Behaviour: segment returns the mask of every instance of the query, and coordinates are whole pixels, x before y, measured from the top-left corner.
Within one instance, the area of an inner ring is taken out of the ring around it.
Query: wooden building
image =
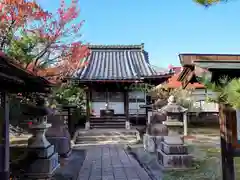
[[[215,83],[219,83],[219,81],[222,77],[226,76],[230,79],[240,77],[240,54],[181,54],[180,57],[181,64],[185,67],[179,78],[180,81],[182,81],[183,87],[187,87],[187,84],[197,82],[197,77],[201,76],[203,72],[207,72],[209,76],[209,80]],[[240,148],[239,139],[239,131],[238,126],[239,121],[236,114],[236,110],[231,107],[225,102],[220,102],[219,111],[220,138],[221,148],[221,162],[222,170],[221,168],[222,175],[222,179],[225,180],[235,179],[234,157],[240,157],[240,153],[239,148]]]
[[[45,79],[34,75],[30,72],[23,69],[6,56],[0,51],[0,82],[1,86],[0,87],[0,109],[3,113],[0,114],[4,116],[2,116],[0,122],[0,174],[1,180],[9,180],[9,162],[10,158],[9,153],[10,155],[9,148],[9,110],[10,112],[9,105],[9,94],[13,93],[14,94],[26,92],[35,92],[48,93],[50,92],[51,84]]]
[[[201,75],[203,69],[206,69],[210,71],[214,71],[214,76],[218,77],[221,73],[221,75],[226,74],[230,77],[239,77],[240,72],[238,70],[234,70],[234,69],[238,69],[238,67],[240,59],[240,54],[180,54],[179,56],[180,62],[183,66],[183,70],[179,76],[178,80],[182,82],[182,85],[184,88],[188,86],[189,83],[193,83],[198,82],[196,77]],[[214,78],[216,77],[211,77]]]
[[[144,49],[144,44],[139,45],[93,45],[89,46],[90,50],[90,56],[85,59],[87,65],[76,72],[73,78],[78,81],[80,85],[85,86],[87,98],[87,123],[91,128],[98,127],[110,127],[115,128],[120,127],[124,127],[129,118],[135,116],[146,116],[145,109],[142,109],[138,106],[147,103],[147,98],[145,86],[143,83],[157,84],[161,83],[171,76],[166,72],[157,72],[149,63],[148,53]],[[101,113],[107,106],[113,113],[112,118],[104,118]]]
[[[220,76],[224,76],[225,73],[229,78],[239,77],[240,73],[237,69],[239,68],[240,56],[239,54],[180,54],[179,57],[181,63],[183,67],[183,71],[179,74],[178,81],[182,82],[182,87],[185,88],[194,84],[198,83],[198,81],[197,77],[201,77],[202,75],[205,71],[212,72],[212,77],[211,77],[213,81],[217,80]],[[201,121],[203,120],[209,123],[212,122],[218,122],[218,113],[219,105],[215,103],[214,104],[207,103],[210,104],[210,109],[207,105],[207,111],[202,111],[199,115],[197,121]],[[215,93],[210,90],[206,90],[208,97],[214,97]],[[193,119],[194,117],[196,115],[193,115]]]

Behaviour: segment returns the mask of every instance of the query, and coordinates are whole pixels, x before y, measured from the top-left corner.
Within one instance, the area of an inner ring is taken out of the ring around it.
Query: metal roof
[[[144,45],[143,44],[139,45],[91,45],[89,46],[91,54],[83,61],[88,61],[87,65],[78,70],[73,77],[83,80],[120,80],[139,79],[143,77],[155,75],[160,75],[149,63],[148,57],[148,53],[144,49]]]

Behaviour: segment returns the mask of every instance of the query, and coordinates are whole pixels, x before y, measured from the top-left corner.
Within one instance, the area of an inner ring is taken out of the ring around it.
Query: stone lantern
[[[171,142],[177,144],[182,143],[182,139],[180,136],[180,134],[183,128],[184,128],[184,124],[183,121],[179,121],[182,119],[183,116],[183,119],[186,119],[187,113],[187,109],[177,104],[174,96],[170,96],[168,100],[168,104],[160,109],[160,113],[161,112],[166,115],[166,121],[162,122],[168,127],[168,130],[169,132],[167,137],[165,137],[165,142],[166,140],[169,144]]]
[[[59,166],[58,157],[58,153],[55,152],[55,150],[54,145],[50,144],[45,135],[46,130],[51,127],[51,126],[52,125],[47,123],[47,115],[51,114],[50,109],[44,107],[44,100],[40,99],[36,107],[31,107],[30,111],[28,114],[34,115],[36,117],[34,123],[29,127],[32,132],[33,136],[28,140],[28,148],[29,154],[34,154],[34,157],[32,157],[31,162],[25,172],[25,175],[27,179],[47,179],[51,178],[51,177],[55,171]]]
[[[159,163],[165,168],[170,169],[176,169],[174,168],[180,169],[189,167],[192,163],[192,156],[188,154],[188,150],[186,146],[185,146],[182,138],[180,134],[184,125],[184,123],[180,120],[182,116],[185,121],[186,121],[186,117],[187,109],[177,104],[174,96],[170,96],[168,100],[168,104],[165,106],[161,108],[160,112],[164,113],[166,116],[166,121],[163,121],[163,124],[167,126],[168,130],[168,136],[165,136],[163,141],[161,143],[157,150]]]

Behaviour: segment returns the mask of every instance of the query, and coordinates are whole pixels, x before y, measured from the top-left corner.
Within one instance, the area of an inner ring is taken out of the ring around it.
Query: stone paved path
[[[96,146],[88,149],[87,152],[86,158],[79,173],[78,180],[151,180],[151,179],[146,172],[138,163],[133,157],[125,152],[123,148],[117,145],[104,145],[102,146]]]

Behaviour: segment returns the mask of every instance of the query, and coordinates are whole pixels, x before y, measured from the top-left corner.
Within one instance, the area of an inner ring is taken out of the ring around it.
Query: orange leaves
[[[41,38],[48,40],[49,44],[51,44],[52,52],[58,50],[56,51],[62,52],[62,56],[58,57],[59,60],[56,66],[60,72],[56,73],[60,76],[65,76],[70,75],[77,69],[87,64],[85,63],[80,63],[81,60],[89,55],[89,50],[87,46],[82,44],[80,41],[72,42],[73,40],[78,39],[80,35],[79,32],[83,24],[83,20],[76,24],[76,19],[79,18],[80,12],[78,5],[78,0],[72,0],[71,4],[67,8],[65,1],[61,0],[60,6],[57,12],[56,16],[52,16],[38,28],[34,30],[39,32]]]
[[[14,22],[15,26],[23,26],[28,21],[35,20],[39,15],[37,14],[41,13],[45,15],[46,17],[46,14],[40,7],[36,2],[32,2],[25,0],[2,0],[0,3],[0,16],[1,22],[8,23],[6,22],[10,21]]]
[[[41,76],[58,79],[62,77],[71,75],[77,69],[86,66],[87,62],[82,62],[81,60],[88,56],[90,52],[87,46],[82,44],[79,40],[81,36],[80,31],[84,21],[79,20],[80,10],[78,4],[78,0],[72,0],[70,6],[66,6],[65,0],[61,0],[60,7],[56,13],[50,13],[42,9],[36,2],[28,0],[0,0],[0,36],[9,36],[9,34],[13,36],[12,38],[16,41],[16,35],[21,42],[23,36],[34,37],[27,39],[21,44],[28,43],[30,47],[34,45],[34,48],[30,48],[32,52],[25,52],[26,50],[21,47],[17,47],[19,51],[14,51],[17,52],[25,51],[21,54],[26,54],[27,59],[33,60],[30,64],[29,61],[21,62],[18,64],[24,64],[29,71]],[[44,63],[45,68],[41,67]],[[9,47],[11,43],[7,42]],[[16,56],[20,54],[16,53]]]

